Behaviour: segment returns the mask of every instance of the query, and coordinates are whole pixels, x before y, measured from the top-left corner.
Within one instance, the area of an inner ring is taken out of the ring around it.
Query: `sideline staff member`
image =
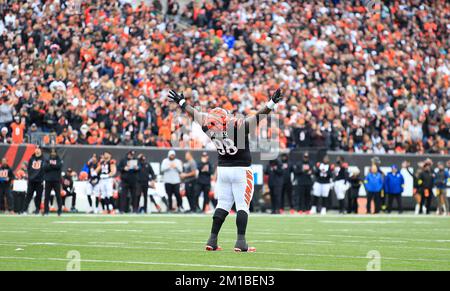
[[[49,211],[49,207],[50,195],[52,190],[54,191],[58,207],[57,213],[59,217],[62,212],[61,186],[61,173],[63,162],[59,157],[57,153],[55,148],[52,148],[49,158],[45,161],[44,166],[45,193],[44,207],[44,211],[43,215],[48,215]]]

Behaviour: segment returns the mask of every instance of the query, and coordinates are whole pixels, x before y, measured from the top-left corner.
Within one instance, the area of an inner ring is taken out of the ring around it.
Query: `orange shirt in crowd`
[[[23,143],[24,139],[24,135],[25,125],[21,123],[20,124],[14,123],[11,124],[12,136],[12,143],[16,144],[20,144]]]

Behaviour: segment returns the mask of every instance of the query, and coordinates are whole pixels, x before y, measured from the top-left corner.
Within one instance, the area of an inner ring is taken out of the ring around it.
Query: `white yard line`
[[[145,265],[154,265],[169,266],[192,267],[199,267],[216,268],[239,269],[263,270],[280,271],[307,271],[304,269],[291,269],[287,268],[267,267],[242,266],[224,265],[197,264],[182,263],[170,262],[160,262],[138,261],[131,261],[109,260],[85,259],[80,259],[81,264],[82,262],[90,263],[107,263],[122,264]],[[0,259],[21,260],[44,261],[58,261],[69,262],[71,259],[59,258],[42,258],[24,257],[20,257],[0,256]]]
[[[17,242],[16,245],[39,246],[62,246],[95,248],[107,248],[130,249],[139,249],[151,251],[167,251],[190,252],[206,252],[199,248],[194,249],[178,248],[170,248],[140,247],[117,245],[103,245],[77,244],[73,244],[50,242],[22,243]],[[363,259],[367,260],[366,256],[333,255],[323,254],[302,253],[280,252],[271,252],[259,251],[254,254],[286,256],[316,257],[321,257],[351,259]],[[448,259],[443,259],[413,258],[407,258],[385,257],[383,255],[382,260],[409,261],[416,262],[420,261],[429,262],[443,262],[448,263]],[[7,242],[12,244],[14,242]]]
[[[321,220],[319,219],[336,218],[342,219],[357,218],[371,218],[375,219],[380,218],[389,218],[422,219],[450,219],[450,216],[425,215],[403,214],[380,214],[376,215],[360,214],[349,214],[345,215],[335,214],[328,214],[323,216],[319,215],[292,215],[288,214],[280,215],[275,215],[259,213],[251,213],[250,217],[253,218],[287,219],[304,219],[311,218]],[[68,217],[82,217],[91,218],[95,217],[112,218],[131,218],[135,217],[146,218],[155,218],[168,217],[173,218],[182,217],[197,218],[212,217],[212,214],[168,214],[164,213],[160,214],[122,214],[113,216],[102,214],[92,214],[80,213],[76,214],[70,213],[64,213],[61,218]],[[38,218],[40,217],[44,219],[51,217],[57,218],[56,214],[52,214],[48,216],[43,217],[39,215],[16,215],[0,214],[0,218]],[[405,220],[405,222],[409,222],[409,220]]]

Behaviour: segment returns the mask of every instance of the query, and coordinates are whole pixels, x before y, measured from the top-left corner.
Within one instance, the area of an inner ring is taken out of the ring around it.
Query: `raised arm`
[[[191,118],[195,121],[201,125],[202,125],[204,120],[206,116],[206,114],[199,111],[197,109],[190,105],[186,103],[186,100],[183,94],[184,93],[179,94],[176,92],[170,89],[168,97],[172,100],[172,101],[177,103]]]
[[[273,95],[271,97],[270,101],[261,109],[254,115],[247,117],[245,121],[247,125],[253,124],[258,125],[260,121],[264,120],[270,112],[272,112],[275,107],[275,106],[282,98],[281,89],[277,89]]]

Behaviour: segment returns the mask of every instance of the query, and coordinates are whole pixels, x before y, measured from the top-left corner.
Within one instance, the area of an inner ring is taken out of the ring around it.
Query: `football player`
[[[91,158],[87,163],[85,167],[85,171],[87,172],[88,176],[88,180],[86,183],[86,193],[88,200],[89,205],[91,210],[90,209],[89,213],[98,213],[99,202],[100,190],[99,179],[99,175],[97,169],[99,164],[98,162],[97,155],[93,154]],[[95,201],[91,200],[95,197]]]
[[[332,178],[333,166],[329,162],[329,157],[324,155],[322,162],[317,163],[315,173],[316,180],[313,186],[313,194],[312,201],[311,214],[316,214],[318,210],[319,200],[322,199],[320,206],[320,214],[325,216],[326,212],[326,208],[328,204],[328,199],[331,188],[332,182]]]
[[[245,235],[247,226],[249,209],[250,203],[252,199],[254,188],[253,172],[250,166],[252,162],[249,145],[249,137],[250,129],[254,129],[262,119],[266,118],[269,113],[273,110],[282,97],[280,88],[273,95],[268,103],[252,117],[242,118],[231,117],[225,109],[219,108],[215,108],[208,113],[202,113],[187,103],[184,95],[171,90],[168,97],[179,105],[193,120],[201,125],[203,130],[215,145],[218,153],[217,183],[215,188],[218,198],[218,203],[213,216],[213,220],[210,237],[207,242],[205,250],[212,251],[222,250],[218,244],[218,235],[222,225],[234,204],[236,205],[237,217],[236,215],[237,237],[234,249],[237,252],[253,252],[257,250],[253,247],[249,247],[246,241]]]
[[[117,170],[116,161],[112,158],[110,153],[106,151],[103,154],[97,168],[97,172],[100,174],[100,179],[99,184],[102,202],[105,207],[105,211],[111,214],[114,214],[114,207],[113,196],[114,192],[113,183],[114,183],[113,178],[116,174]]]

